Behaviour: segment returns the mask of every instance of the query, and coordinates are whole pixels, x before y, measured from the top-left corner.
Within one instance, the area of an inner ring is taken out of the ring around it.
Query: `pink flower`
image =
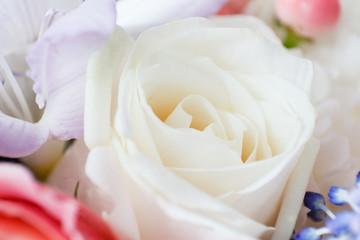
[[[5,163],[0,163],[0,239],[30,239],[43,240],[47,239],[58,240],[98,240],[113,240],[117,239],[110,228],[96,215],[83,205],[74,199],[46,186],[36,182],[29,171],[20,165]]]
[[[237,14],[242,13],[246,5],[249,0],[229,0],[219,11],[217,14],[220,15],[226,15]]]
[[[340,12],[340,5],[338,0],[275,0],[275,5],[276,13],[279,19],[285,24],[289,26],[296,32],[304,36],[308,37],[312,37],[317,35],[325,31],[334,26],[337,22],[339,18]]]

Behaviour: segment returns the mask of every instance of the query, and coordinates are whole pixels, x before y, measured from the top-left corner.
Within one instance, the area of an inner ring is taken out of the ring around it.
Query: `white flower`
[[[99,206],[105,217],[121,235],[133,239],[269,239],[276,227],[275,239],[289,239],[296,219],[318,147],[313,135],[315,116],[307,94],[310,89],[312,77],[312,66],[310,62],[290,55],[278,44],[272,42],[260,34],[244,28],[220,28],[205,19],[193,18],[167,24],[145,31],[135,42],[118,28],[109,44],[91,58],[89,62],[85,109],[85,141],[91,150],[86,164],[86,171],[90,179],[105,193],[104,201],[112,201],[112,208]]]
[[[315,68],[314,86],[312,92],[312,98],[318,117],[316,128],[322,142],[319,155],[316,162],[313,174],[314,178],[313,190],[317,190],[326,195],[330,185],[352,187],[356,173],[360,170],[360,152],[358,147],[360,142],[359,110],[360,106],[359,92],[360,60],[360,12],[360,1],[340,0],[341,12],[338,24],[330,31],[325,34],[316,37],[310,42],[301,42],[298,48],[298,54],[307,58],[314,62]],[[274,0],[252,0],[247,7],[246,13],[257,16],[265,21],[281,36],[279,29],[275,24]]]

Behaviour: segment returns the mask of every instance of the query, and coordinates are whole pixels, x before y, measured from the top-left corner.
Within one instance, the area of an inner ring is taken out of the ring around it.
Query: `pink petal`
[[[76,226],[78,206],[77,202],[70,198],[60,194],[52,189],[43,186],[36,183],[31,174],[23,167],[17,165],[2,163],[0,166],[0,199],[10,199],[29,202],[42,208],[50,217],[58,220],[61,224],[61,230],[69,236],[73,236],[76,239],[82,239],[80,234],[75,227]]]
[[[21,220],[32,228],[28,230],[32,229],[32,232],[38,232],[39,235],[47,236],[51,236],[52,240],[66,240],[67,238],[61,233],[60,229],[59,222],[54,219],[50,217],[38,206],[29,203],[14,201],[11,199],[2,199],[0,202],[0,215],[4,215],[9,218]],[[10,230],[6,231],[3,230],[3,234],[7,234],[7,239],[11,239],[15,237],[13,236],[19,233]],[[20,225],[17,230],[17,231],[21,231]],[[5,236],[0,234],[3,238]],[[19,223],[16,224],[21,225]]]
[[[7,216],[20,219],[28,223],[36,230],[47,236],[51,236],[51,239],[58,240],[68,239],[75,240],[89,240],[104,239],[113,240],[117,239],[110,228],[95,214],[71,197],[64,195],[44,185],[37,183],[33,178],[29,171],[22,166],[17,164],[1,163],[0,166],[0,221],[2,216]]]
[[[300,34],[307,37],[312,37],[316,36],[325,31],[334,27],[338,20],[340,15],[340,5],[338,0],[275,0],[275,7],[276,13],[279,19],[285,24],[291,27],[295,31]]]
[[[117,238],[109,227],[105,224],[104,223],[101,218],[94,214],[82,205],[80,205],[80,208],[78,214],[78,220],[77,227],[84,237],[84,239],[89,240],[98,240],[102,239],[111,240],[116,240]]]
[[[85,75],[87,63],[89,56],[105,42],[113,31],[115,24],[115,1],[111,0],[87,0],[76,9],[61,18],[50,27],[39,39],[36,43],[29,47],[27,59],[29,65],[31,69],[31,76],[35,82],[34,89],[37,95],[36,101],[41,109],[44,106],[46,101],[46,106],[42,121],[48,125],[52,136],[59,139],[64,140],[81,137],[83,133],[83,109],[84,97]]]
[[[238,14],[243,13],[243,11],[246,5],[249,0],[230,0],[216,13],[219,15],[225,15]]]

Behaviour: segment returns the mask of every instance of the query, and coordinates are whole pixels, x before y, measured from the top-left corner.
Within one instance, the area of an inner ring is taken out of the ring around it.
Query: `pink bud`
[[[340,11],[340,5],[338,0],[276,0],[275,5],[276,14],[281,22],[290,27],[294,31],[303,36],[308,37],[313,37],[320,34],[329,29],[335,26],[339,17]]]

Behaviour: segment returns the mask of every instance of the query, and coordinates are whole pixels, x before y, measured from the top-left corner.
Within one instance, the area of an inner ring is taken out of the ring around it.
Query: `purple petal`
[[[6,55],[13,51],[25,51],[26,46],[37,38],[43,17],[49,8],[55,8],[64,11],[68,11],[80,4],[81,0],[40,0],[36,1],[28,0],[12,0],[10,1],[0,1],[0,48],[3,54]]]
[[[0,112],[0,131],[1,135],[0,140],[0,156],[11,157],[22,157],[30,154],[37,150],[48,138],[49,134],[48,128],[39,123],[35,124],[18,119],[10,117]]]
[[[191,0],[179,0],[175,1],[163,0],[149,0],[145,1],[141,0],[122,0],[117,3],[117,23],[127,31],[131,36],[136,36],[147,28],[168,22],[188,17],[207,17],[217,12],[228,0],[199,0],[195,1]]]
[[[42,121],[48,124],[52,136],[58,139],[64,140],[81,137],[83,133],[83,114],[85,75],[87,63],[90,55],[102,45],[110,36],[115,26],[115,0],[87,0],[76,9],[63,16],[48,29],[39,39],[36,43],[29,47],[28,52],[27,60],[31,70],[31,76],[34,81],[34,90],[37,95],[36,100],[40,108],[44,106],[46,101],[46,106]]]

